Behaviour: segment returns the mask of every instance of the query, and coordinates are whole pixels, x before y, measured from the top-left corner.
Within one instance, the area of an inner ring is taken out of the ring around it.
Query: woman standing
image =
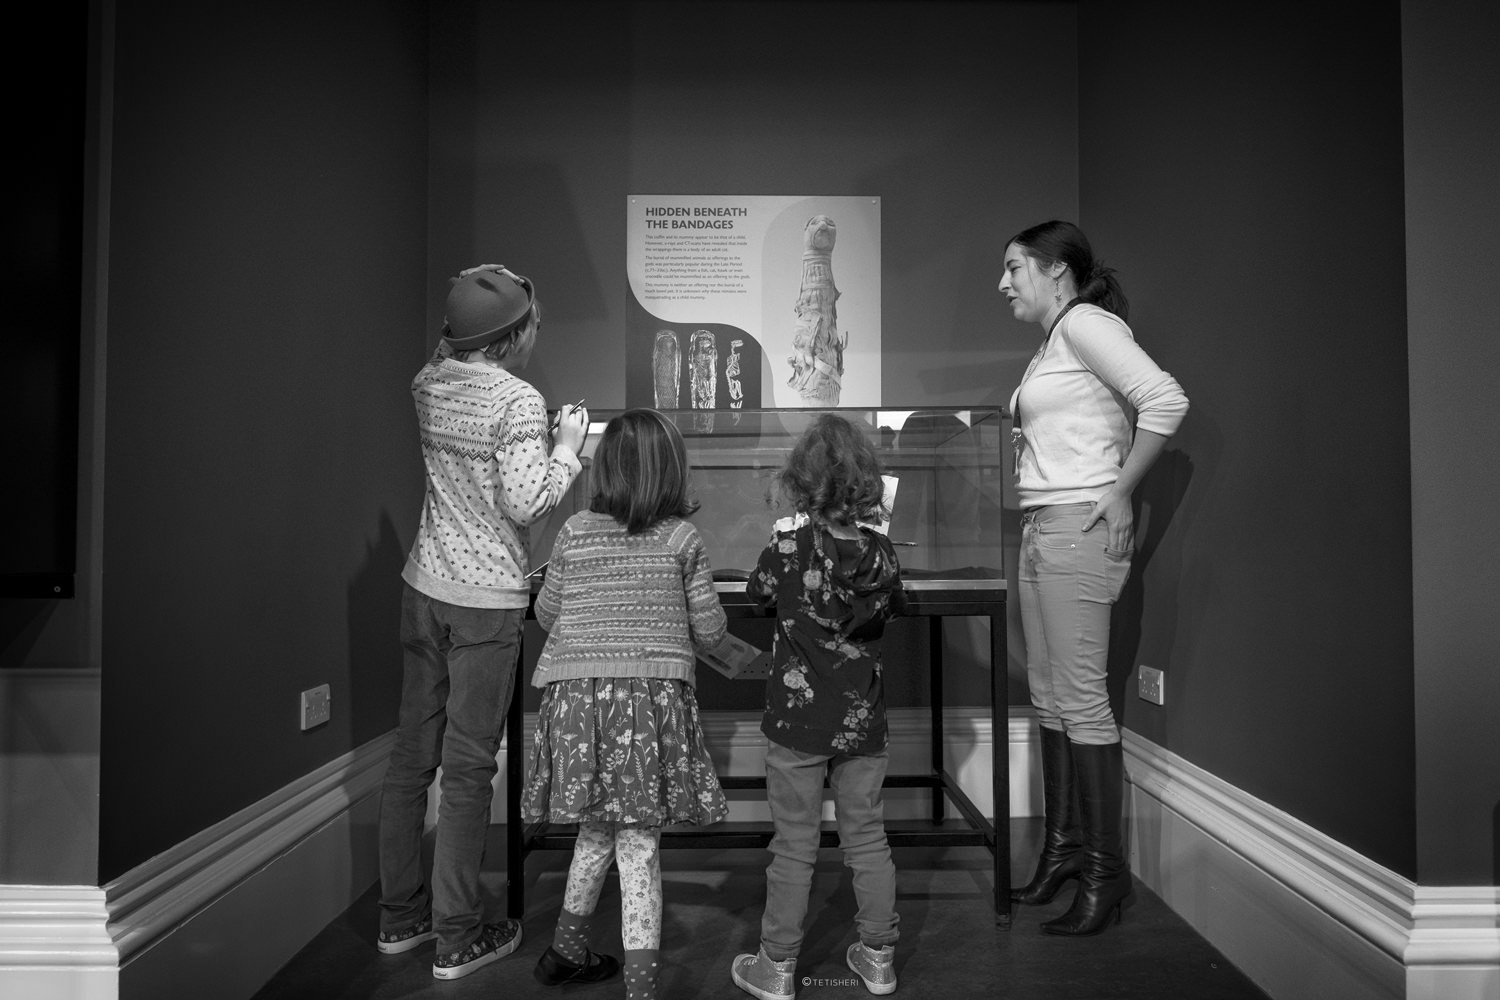
[[[1160,369],[1138,345],[1125,321],[1128,304],[1112,271],[1095,258],[1086,236],[1073,224],[1054,220],[1029,228],[1008,242],[1000,288],[1018,319],[1039,324],[1047,334],[1009,403],[1014,422],[1015,476],[1024,519],[1018,577],[1030,692],[1040,723],[1045,815],[1044,845],[1033,880],[1012,893],[1013,901],[1035,904],[1048,902],[1068,879],[1079,878],[1078,891],[1069,912],[1042,925],[1047,933],[1072,936],[1099,933],[1119,911],[1132,886],[1122,836],[1123,758],[1119,732],[1107,697],[1106,670],[1111,610],[1129,574],[1134,545],[1131,494],[1186,415],[1189,402],[1176,380]]]

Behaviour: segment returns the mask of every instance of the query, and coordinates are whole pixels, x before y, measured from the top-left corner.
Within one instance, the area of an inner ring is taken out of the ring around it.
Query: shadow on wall
[[[59,604],[58,600],[38,598],[0,598],[0,670],[37,665],[30,661],[31,653],[48,621]]]
[[[396,727],[401,688],[402,658],[400,639],[401,575],[407,552],[388,513],[381,514],[377,537],[368,547],[365,562],[349,583],[347,606],[348,626],[348,724],[353,746],[362,744]]]
[[[1145,573],[1177,513],[1193,477],[1194,469],[1191,459],[1180,450],[1169,450],[1161,456],[1142,481],[1136,492],[1133,503],[1137,538],[1131,573],[1112,614],[1107,676],[1110,703],[1115,718],[1123,723],[1126,698],[1141,640],[1141,626],[1145,609]],[[1164,624],[1163,632],[1169,637],[1176,631],[1176,602],[1168,598],[1157,616]],[[1169,663],[1152,664],[1166,670]]]

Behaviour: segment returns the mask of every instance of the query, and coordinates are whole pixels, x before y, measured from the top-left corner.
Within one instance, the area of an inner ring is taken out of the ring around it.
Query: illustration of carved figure
[[[740,339],[733,339],[730,344],[731,350],[726,362],[725,371],[731,409],[739,409],[743,407],[743,388],[740,378],[741,370],[739,348],[745,343]]]
[[[655,407],[659,409],[676,409],[678,404],[681,369],[681,357],[677,334],[672,329],[664,329],[656,333],[652,359],[655,391]]]
[[[694,410],[713,411],[716,406],[717,354],[715,338],[712,332],[702,329],[693,332],[690,339],[688,364],[691,405]],[[702,431],[712,431],[714,417],[709,413],[695,415],[695,426]]]
[[[794,370],[787,384],[796,389],[806,406],[837,406],[840,399],[843,355],[848,336],[840,334],[837,324],[836,303],[839,294],[834,282],[831,259],[836,237],[836,224],[826,215],[817,215],[809,219],[804,229],[801,285],[795,309],[797,320],[793,341],[793,354],[787,359]]]

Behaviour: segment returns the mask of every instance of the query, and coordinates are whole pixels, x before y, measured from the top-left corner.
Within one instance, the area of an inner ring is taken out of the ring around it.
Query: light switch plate
[[[1138,688],[1138,696],[1143,700],[1159,705],[1164,705],[1164,671],[1143,665],[1139,667]]]
[[[328,722],[331,717],[331,685],[324,684],[302,692],[300,696],[300,729],[305,731]]]

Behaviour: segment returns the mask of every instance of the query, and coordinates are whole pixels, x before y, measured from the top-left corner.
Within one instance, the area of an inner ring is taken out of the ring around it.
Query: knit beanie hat
[[[452,349],[462,351],[482,348],[520,327],[530,314],[534,300],[534,290],[530,281],[505,269],[495,270],[483,269],[453,280],[446,302],[444,339]]]

